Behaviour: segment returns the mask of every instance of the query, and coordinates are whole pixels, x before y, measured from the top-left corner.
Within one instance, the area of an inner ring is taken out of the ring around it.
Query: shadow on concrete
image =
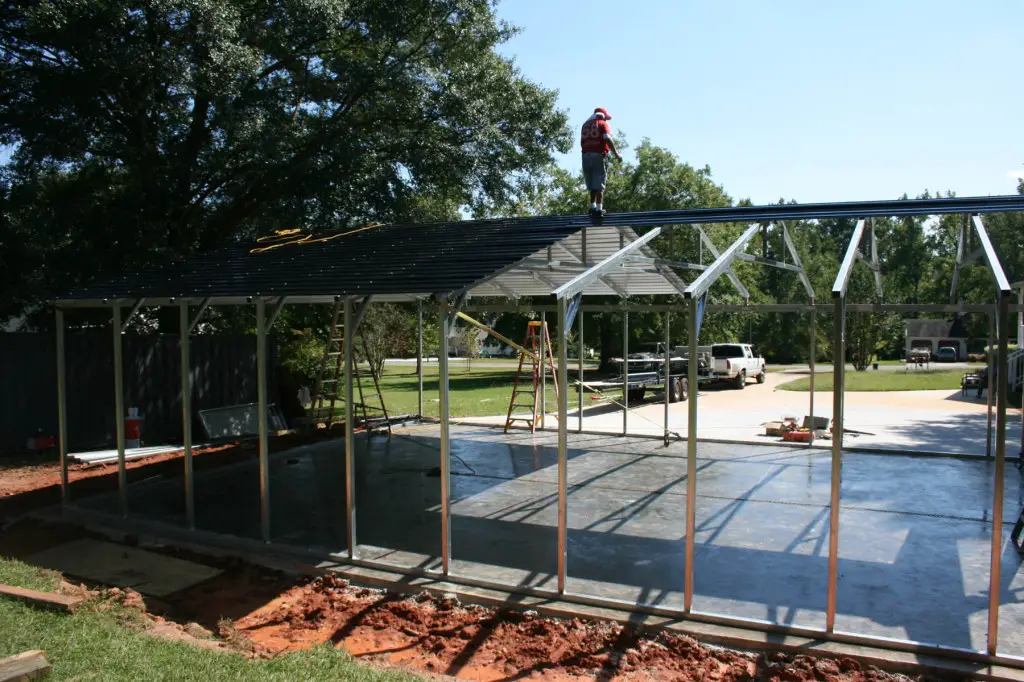
[[[888,425],[887,430],[902,440],[914,443],[913,450],[950,453],[969,453],[983,455],[986,451],[987,427],[987,415],[983,413],[971,414],[970,413],[943,416],[942,421],[910,420],[902,424]],[[1020,451],[1020,419],[1019,414],[1008,413],[1006,436],[1006,452],[1008,457],[1016,457]],[[992,451],[994,455],[995,447],[996,418],[993,413],[992,426],[993,432]],[[878,446],[899,449],[905,447],[897,443],[890,446],[884,445]]]
[[[987,598],[963,580],[987,570],[991,508],[991,461],[851,454],[844,455],[838,601],[840,628],[970,649],[981,641],[971,622],[987,606]],[[695,596],[717,613],[792,622],[797,614],[821,615],[825,607],[827,569],[829,453],[787,448],[700,443],[695,566]],[[586,583],[590,594],[677,606],[685,584],[685,443],[665,448],[657,440],[573,435],[569,455],[568,574]],[[552,435],[505,434],[493,429],[452,428],[452,558],[482,569],[487,578],[510,584],[535,584],[551,579],[557,568],[557,454]],[[357,439],[356,501],[358,542],[428,559],[440,555],[440,479],[434,475],[440,446],[436,434],[419,430],[385,439]],[[274,455],[271,462],[272,540],[336,553],[347,547],[344,506],[344,459],[339,440]],[[259,475],[254,461],[197,475],[199,527],[249,538],[259,535]],[[180,478],[145,481],[132,486],[134,512],[174,523],[182,489]],[[1014,469],[1007,467],[1007,509],[1018,508],[1021,486]],[[1008,556],[1003,580],[1006,599],[1018,599],[1010,585],[1017,568]],[[82,502],[116,512],[116,493]],[[958,425],[953,422],[933,437],[947,446]],[[1024,632],[1003,632],[1006,645],[1016,651]]]

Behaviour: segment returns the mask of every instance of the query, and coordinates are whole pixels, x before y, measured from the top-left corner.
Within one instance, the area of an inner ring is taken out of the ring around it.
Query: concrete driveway
[[[938,391],[846,392],[845,400],[846,447],[857,447],[986,456],[987,400],[961,396],[959,391]],[[743,391],[715,385],[701,389],[698,399],[698,438],[756,443],[772,443],[780,439],[764,436],[764,423],[790,416],[800,420],[811,412],[809,392],[777,390],[780,384],[793,380],[799,371],[768,373],[765,384],[749,382]],[[630,434],[662,435],[664,420],[663,394],[651,394],[641,405],[631,405],[625,426]],[[623,409],[607,401],[594,401],[591,394],[584,394],[583,430],[607,433],[623,433]],[[1008,411],[1007,456],[1015,457],[1021,450],[1021,410],[1011,407]],[[669,429],[684,437],[687,432],[688,402],[669,405]],[[831,419],[833,414],[832,391],[815,391],[813,414]],[[577,394],[570,393],[569,429],[578,427]],[[466,418],[462,422],[504,424],[502,416]],[[548,428],[557,428],[556,417],[548,416]],[[830,441],[819,440],[815,446],[830,447]],[[993,408],[993,432],[995,428],[995,412]]]

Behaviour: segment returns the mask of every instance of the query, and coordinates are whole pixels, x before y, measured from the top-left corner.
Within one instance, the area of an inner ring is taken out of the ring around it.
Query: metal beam
[[[345,520],[347,539],[347,551],[349,559],[354,559],[356,555],[357,540],[355,488],[355,452],[354,429],[355,413],[354,406],[355,398],[354,394],[353,375],[355,335],[349,331],[354,326],[353,303],[351,298],[346,298],[343,303],[343,327],[344,331],[343,354],[343,372],[345,428],[344,432],[345,474]]]
[[[964,313],[993,314],[993,304],[907,304],[885,303],[857,303],[846,305],[847,311],[853,313],[888,312],[911,313]],[[808,314],[813,311],[824,314],[832,314],[833,304],[811,303],[794,304],[707,304],[704,313],[759,313],[763,314],[796,313]],[[619,313],[624,311],[653,313],[674,312],[679,311],[679,304],[622,303],[618,304],[591,304],[582,306],[581,310],[588,313]],[[469,311],[477,313],[488,312],[555,312],[555,306],[548,304],[518,305],[508,304],[481,304],[467,307]],[[1024,312],[1024,304],[1014,304],[1007,306],[1010,312]]]
[[[798,266],[775,260],[744,253],[737,255],[737,260],[742,260],[747,262],[751,262],[794,272],[802,272],[802,268]]]
[[[856,262],[860,244],[866,227],[866,220],[860,219],[857,223],[850,241],[847,248],[844,258],[833,285],[832,292],[834,297],[845,297],[849,284],[850,277],[855,263]]]
[[[654,272],[662,276],[665,282],[667,283],[681,295],[685,292],[685,285],[670,268],[664,265],[655,264],[655,268]],[[620,238],[626,238],[625,228],[619,228]],[[625,262],[621,265],[626,266]]]
[[[964,263],[964,257],[968,228],[969,217],[965,214],[961,220],[961,227],[959,232],[956,256],[952,278],[950,292],[950,302],[955,304],[957,290],[959,281],[960,271]]]
[[[973,219],[974,226],[979,239],[984,258],[993,276],[997,289],[1004,297],[1011,292],[1011,287],[980,216],[974,214]],[[1005,304],[1006,300],[1001,303]]]
[[[998,346],[996,362],[996,392],[997,398],[995,463],[993,494],[989,588],[987,650],[990,656],[996,655],[998,648],[998,637],[1000,600],[1003,590],[1001,578],[1002,552],[1004,537],[1003,519],[1008,391],[1008,313],[1009,285],[997,260],[991,259],[990,264],[995,263],[993,274],[1007,286],[998,295],[996,325],[998,337]],[[986,258],[993,256],[985,229],[977,218],[975,225],[986,249]]]
[[[660,234],[661,229],[656,227],[612,254],[602,261],[574,278],[564,285],[554,290],[554,295],[558,298],[566,298],[583,292],[589,283],[616,268],[626,255],[642,247]]]
[[[350,335],[347,327],[345,331],[348,338],[354,339],[360,325],[364,317],[373,298],[372,294],[364,297],[359,307],[353,315],[351,333]]]
[[[452,316],[448,305],[443,302],[439,308],[439,326],[440,330],[439,351],[439,415],[440,437],[440,484],[441,506],[441,545],[442,573],[446,578],[450,571],[451,540],[450,525],[450,427],[448,338]]]
[[[558,370],[557,375],[558,394],[557,398],[558,408],[557,484],[557,541],[558,545],[557,568],[557,589],[560,594],[564,594],[566,585],[567,565],[567,456],[568,370],[568,359],[567,348],[571,321],[566,298],[559,298],[557,303],[559,316]],[[578,306],[578,295],[571,300]]]
[[[879,266],[877,265],[864,255],[862,251],[858,250],[855,256],[856,260],[863,263],[868,269],[874,272],[879,272]]]
[[[195,315],[188,324],[188,333],[192,334],[194,331],[201,318],[211,304],[211,297],[206,297],[201,303],[199,308]],[[187,306],[187,301],[182,303]]]
[[[180,368],[182,420],[182,434],[184,473],[184,484],[186,519],[186,524],[190,529],[195,530],[195,520],[192,436],[192,414],[191,403],[192,389],[190,355],[190,336],[189,311],[187,303],[181,303],[179,308],[180,356]]]
[[[754,235],[760,231],[760,225],[752,225],[724,252],[692,283],[686,288],[684,296],[696,299],[702,295],[724,274],[731,272],[731,265],[747,246]]]
[[[841,482],[841,478],[845,377],[845,294],[839,294],[834,300],[833,375],[833,405],[832,420],[833,428],[831,449],[829,524],[826,611],[826,632],[834,633],[837,601],[838,560]]]
[[[127,316],[123,320],[120,329],[122,333],[126,331],[129,324],[142,306],[145,300],[144,298],[139,298]]]
[[[275,323],[278,316],[280,315],[287,300],[287,297],[280,297],[268,317],[266,324],[266,326],[268,333]]]
[[[267,377],[266,304],[264,299],[260,297],[256,301],[257,357],[257,399],[258,413],[257,417],[260,503],[261,536],[264,543],[269,543],[271,539],[271,525],[269,480],[268,398]]]
[[[561,322],[565,327],[566,330],[570,330],[582,303],[582,294],[578,294],[569,300],[566,314],[564,318]]]
[[[882,300],[883,296],[882,280],[880,264],[878,256],[876,233],[872,218],[870,235],[871,239],[870,247],[871,249],[871,260],[872,268],[876,285],[876,292],[878,300]]]
[[[115,403],[115,417],[116,439],[118,459],[118,479],[119,501],[121,515],[126,518],[128,513],[128,500],[126,470],[125,415],[123,377],[123,329],[120,305],[115,305],[113,309],[113,340]]]
[[[66,506],[69,501],[69,489],[67,451],[67,415],[65,339],[64,312],[59,306],[56,310],[56,351],[58,439],[59,460],[61,471],[61,503],[62,513],[66,511]]]
[[[726,272],[730,281],[744,300],[749,302],[750,294],[730,266]],[[704,230],[702,225],[698,224],[696,227],[700,235],[700,243],[706,246],[716,260],[721,256],[720,252]]]
[[[674,268],[696,270],[701,271],[706,270],[707,266],[695,263],[643,256],[631,255],[626,258],[627,262],[665,266]]]
[[[520,298],[520,295],[497,280],[492,280],[489,284],[493,286],[503,293],[507,298],[514,300]]]
[[[699,363],[698,354],[697,309],[698,298],[692,298],[687,301],[688,313],[687,319],[689,352],[687,384],[686,389],[688,393],[686,492],[684,569],[684,610],[687,614],[692,611],[694,588],[695,539],[696,481],[697,473],[698,367]]]
[[[578,349],[578,378],[579,382],[578,391],[578,409],[577,432],[582,434],[583,428],[583,407],[584,399],[583,395],[584,367],[584,344],[583,321],[583,314],[582,309],[577,314],[579,344]]]
[[[622,313],[623,327],[623,387],[622,406],[623,410],[622,435],[624,436],[628,434],[629,396],[629,327],[628,310]]]
[[[812,303],[815,298],[815,291],[803,266],[794,243],[792,240],[785,222],[779,222],[782,228],[784,243],[795,265],[799,266],[799,273],[800,279]]]
[[[423,301],[419,300],[417,307],[417,363],[418,403],[417,414],[422,420],[423,414],[423,400],[424,394],[423,385],[424,381],[423,352]]]
[[[670,404],[672,391],[671,378],[671,335],[670,331],[671,319],[671,313],[664,313],[664,323],[665,327],[664,332],[664,356],[663,379],[665,388],[664,403],[664,413],[663,440],[665,447],[668,447],[670,442],[669,419]]]

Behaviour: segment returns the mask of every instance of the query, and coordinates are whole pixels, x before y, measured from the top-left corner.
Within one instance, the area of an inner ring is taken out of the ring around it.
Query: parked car
[[[754,377],[759,384],[764,383],[765,379],[766,365],[764,358],[756,356],[752,345],[748,344],[728,343],[730,344],[713,344],[710,349],[713,360],[713,373],[717,379],[731,382],[735,388],[740,389],[744,388],[749,377]]]
[[[936,357],[937,361],[942,362],[956,362],[958,359],[958,354],[955,348],[946,346],[947,347],[940,347],[937,352]]]
[[[491,342],[481,347],[479,356],[493,358],[498,357],[511,358],[517,355],[517,351],[510,346],[501,343]]]
[[[916,348],[912,348],[907,355],[906,360],[907,364],[917,364],[930,362],[931,358],[931,349],[918,347]]]

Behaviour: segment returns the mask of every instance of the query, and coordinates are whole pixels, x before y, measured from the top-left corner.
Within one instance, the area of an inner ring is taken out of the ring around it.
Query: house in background
[[[934,358],[939,348],[950,347],[956,350],[958,360],[965,360],[967,356],[967,348],[968,334],[964,316],[958,315],[954,320],[912,319],[905,320],[905,355],[909,353],[912,349],[921,348],[927,349]]]

